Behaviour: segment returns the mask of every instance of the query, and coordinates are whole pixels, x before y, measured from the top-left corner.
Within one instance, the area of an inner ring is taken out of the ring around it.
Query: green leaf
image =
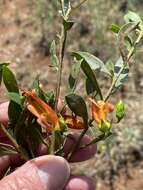
[[[46,102],[46,97],[44,96],[46,96],[44,91],[41,89],[40,84],[39,76],[37,76],[34,81],[32,85],[32,90],[34,88],[36,92],[36,93],[38,96],[39,97],[44,101]]]
[[[45,94],[46,101],[50,107],[54,108],[55,102],[55,95],[53,91],[50,91],[46,93]]]
[[[116,105],[115,107],[116,109],[116,116],[118,120],[119,123],[120,121],[125,115],[125,106],[123,102],[122,101],[121,99]]]
[[[68,80],[70,89],[73,90],[75,88],[76,84],[76,79],[78,78],[80,70],[81,65],[81,61],[78,61],[76,60],[75,64],[72,65],[71,72]]]
[[[72,112],[77,116],[78,116],[82,117],[84,122],[85,122],[86,126],[88,123],[88,114],[86,104],[84,100],[81,96],[74,94],[70,94],[65,97],[65,98],[68,105]]]
[[[62,11],[64,19],[67,20],[70,12],[71,10],[71,5],[70,0],[61,0],[62,4]]]
[[[83,52],[77,51],[79,52],[73,52],[73,56],[74,56],[79,60],[83,59],[84,60],[89,64],[92,70],[97,70],[101,69],[101,68],[104,63],[98,58],[91,54],[87,52]]]
[[[76,79],[70,74],[68,81],[70,89],[73,89],[75,87]]]
[[[142,20],[139,15],[134,12],[130,11],[124,16],[124,19],[126,23],[133,22],[139,23],[139,25],[138,25],[141,30],[143,30],[143,24]]]
[[[8,95],[10,99],[11,100],[16,103],[20,105],[21,107],[21,96],[17,93],[13,92],[9,92]]]
[[[114,66],[115,66],[113,62],[110,60],[108,62],[107,60],[106,67],[110,73],[113,78],[114,75]]]
[[[103,97],[99,86],[96,78],[94,73],[87,62],[86,61],[82,61],[81,66],[82,69],[88,79],[92,84],[92,88],[95,90],[96,90],[97,93],[100,97],[100,99],[103,99]]]
[[[55,40],[53,40],[50,47],[50,51],[51,57],[50,56],[51,60],[51,63],[52,67],[56,68],[54,69],[57,70],[59,69],[59,62],[58,58],[56,54],[56,45]]]
[[[39,124],[37,123],[37,119],[34,117],[30,116],[27,110],[24,110],[21,114],[18,120],[17,124],[14,129],[14,134],[16,138],[17,143],[19,144],[22,149],[28,156],[28,157],[32,158],[33,155],[32,155],[37,149],[42,142],[43,136],[42,138],[41,132],[41,128]]]
[[[87,77],[86,82],[86,89],[87,95],[93,94],[95,91],[96,93],[96,89],[94,85],[93,87],[93,85],[89,79]]]
[[[82,59],[86,61],[88,63],[92,70],[97,71],[95,70],[99,70],[105,73],[110,75],[110,74],[107,69],[105,65],[100,59],[93,55],[87,52],[83,52],[77,51],[79,52],[73,52],[73,56],[75,56],[78,60]]]
[[[0,84],[1,86],[2,78],[2,70],[3,66],[8,66],[10,64],[8,63],[0,63]]]
[[[19,94],[19,90],[17,82],[15,77],[11,70],[6,66],[4,65],[2,68],[2,74],[4,83],[8,91],[8,92],[12,93],[16,93]],[[20,105],[15,102],[19,100],[16,100],[16,96],[15,98],[14,95],[15,94],[11,95],[13,100],[11,101],[10,101],[8,109],[8,113],[10,121],[10,122],[13,126],[14,128],[14,124],[15,125],[20,114],[22,110]]]
[[[41,132],[41,128],[37,123],[35,119],[34,123],[32,122],[28,122],[27,126],[26,127],[25,138],[27,139],[27,143],[30,143],[30,147],[28,148],[32,149],[33,152],[35,152],[37,148],[40,144],[41,142],[42,144],[42,140],[43,138]]]
[[[11,63],[0,63],[0,67],[7,66]]]
[[[103,97],[99,86],[94,73],[92,70],[90,65],[89,62],[92,63],[87,59],[85,59],[82,57],[81,56],[79,53],[73,53],[73,56],[75,56],[77,60],[81,61],[81,67],[84,73],[90,82],[92,83],[93,89],[96,89],[97,93],[100,97],[100,99],[103,99]]]
[[[63,24],[65,32],[71,29],[74,24],[74,22],[72,21],[63,20]]]
[[[117,81],[115,85],[116,88],[120,87],[127,79],[128,78],[129,70],[128,66],[124,66],[124,68]],[[117,61],[114,68],[114,77],[116,78],[117,77],[120,70],[123,66],[124,65],[123,61],[124,60],[120,57]]]
[[[120,31],[120,26],[116,25],[117,24],[112,24],[110,29],[111,29],[112,32],[117,33]]]
[[[4,68],[2,70],[3,80],[6,87],[9,92],[14,92],[19,93],[19,90],[17,82],[15,77],[11,70],[6,66],[5,65],[1,68]]]
[[[63,117],[61,115],[59,118],[60,128],[62,132],[65,131],[66,131],[67,127],[67,126]],[[58,130],[57,132],[59,132]]]
[[[132,40],[131,36],[129,36],[131,32],[135,30],[136,28],[137,30],[138,24],[129,22],[122,26],[118,34],[118,41],[121,54],[124,59],[127,59],[127,53],[128,55],[127,49],[129,52],[132,45],[133,40]]]
[[[15,123],[16,125],[18,119],[19,119],[20,114],[22,110],[21,106],[15,102],[14,101],[10,101],[8,109],[8,114],[10,122],[11,123],[13,127],[15,127]]]
[[[128,51],[130,51],[133,46],[133,43],[131,37],[127,36],[125,38],[125,45]]]

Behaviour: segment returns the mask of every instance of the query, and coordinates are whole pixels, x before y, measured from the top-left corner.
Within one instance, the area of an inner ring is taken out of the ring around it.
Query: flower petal
[[[39,119],[39,120],[45,122],[43,123],[48,123],[52,125],[53,125],[55,130],[60,130],[59,120],[57,115],[55,111],[47,104],[37,96],[34,92],[26,91],[22,94],[27,98],[27,103],[28,103],[27,107],[29,111]]]
[[[64,115],[63,117],[65,120],[65,122],[67,126],[68,127],[72,129],[77,129],[82,130],[80,129],[85,129],[85,127],[86,127],[84,123],[76,117],[68,115]]]
[[[100,101],[96,101],[93,99],[89,98],[89,100],[90,100],[92,104],[91,103],[92,115],[93,118],[99,125],[103,120],[104,122],[108,119],[106,119],[107,117],[107,113],[113,112],[114,108],[114,106],[112,104],[105,102],[101,100]]]

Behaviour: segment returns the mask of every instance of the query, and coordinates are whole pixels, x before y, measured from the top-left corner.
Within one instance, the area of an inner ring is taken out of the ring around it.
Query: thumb
[[[43,156],[29,161],[21,167],[11,174],[3,178],[0,182],[0,189],[3,190],[18,190],[22,189],[31,190],[62,190],[69,177],[70,173],[69,165],[68,164],[64,158],[58,156],[54,156],[50,155],[51,156]]]

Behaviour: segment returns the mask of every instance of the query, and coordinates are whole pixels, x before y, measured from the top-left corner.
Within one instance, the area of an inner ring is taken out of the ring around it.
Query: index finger
[[[5,102],[5,103],[0,104],[0,123],[5,124],[3,125],[7,125],[9,119],[8,118],[8,110],[9,102]]]

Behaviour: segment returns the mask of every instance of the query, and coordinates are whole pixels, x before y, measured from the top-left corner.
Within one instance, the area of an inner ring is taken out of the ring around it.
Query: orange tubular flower
[[[30,112],[38,118],[37,120],[39,124],[50,131],[52,131],[52,127],[51,129],[50,125],[53,125],[55,130],[60,130],[59,120],[57,115],[55,111],[47,104],[37,96],[34,92],[26,91],[24,92],[23,93],[23,97],[24,95],[27,99],[27,103],[28,103],[27,107]]]
[[[99,101],[95,101],[95,100],[90,98],[89,100],[90,100],[92,104],[91,107],[92,111],[92,115],[93,119],[98,123],[96,124],[101,124],[102,122],[106,122],[107,120],[107,113],[109,113],[113,112],[114,108],[114,106],[112,104],[105,102],[101,100]]]
[[[65,121],[65,123],[67,126],[68,127],[72,129],[77,129],[82,130],[80,129],[85,129],[85,125],[82,121],[77,118],[78,117],[68,115],[64,115],[63,117]]]

